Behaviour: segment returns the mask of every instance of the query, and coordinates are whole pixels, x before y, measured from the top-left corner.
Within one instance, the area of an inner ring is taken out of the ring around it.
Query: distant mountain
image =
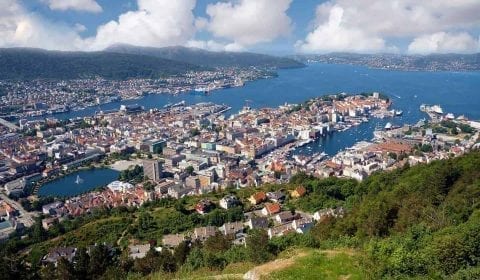
[[[179,47],[181,46],[160,48],[146,47],[140,47],[120,44],[118,45],[114,45],[104,50],[111,52],[153,56],[165,59],[169,59],[206,67],[246,67],[279,68],[293,68],[304,67],[305,65],[293,59],[289,58],[272,56],[263,54],[259,54],[247,52],[216,52],[195,48]]]
[[[330,53],[332,54],[312,55],[297,55],[292,58],[305,62],[317,62],[337,64],[347,64],[362,65],[375,68],[398,70],[427,71],[476,71],[480,70],[480,53],[472,54],[442,54],[420,55],[381,54],[364,54],[342,53]]]
[[[198,70],[202,67],[183,62],[149,56],[123,53],[101,52],[70,52],[48,51],[39,49],[19,48],[11,48],[7,49],[0,49],[0,79],[7,80],[50,79],[68,79],[89,78],[99,76],[108,79],[149,78],[156,78],[164,76],[182,73],[192,70]]]

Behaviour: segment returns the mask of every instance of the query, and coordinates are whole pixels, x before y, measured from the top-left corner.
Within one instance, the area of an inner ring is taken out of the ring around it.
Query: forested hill
[[[202,69],[199,66],[167,59],[142,55],[113,53],[107,52],[68,52],[48,51],[39,49],[17,48],[11,48],[9,49],[0,49],[0,79],[5,80],[53,79],[73,79],[99,77],[110,79],[145,78],[156,78],[164,76],[182,73],[193,70]]]
[[[287,58],[247,52],[216,52],[195,48],[190,48],[178,46],[174,47],[155,48],[151,47],[139,47],[128,45],[118,44],[120,45],[114,45],[106,49],[106,51],[121,53],[137,54],[146,55],[167,59],[208,67],[243,67],[280,68],[293,68],[304,67],[305,65],[293,59]]]
[[[320,242],[330,241],[337,246],[353,246],[362,249],[366,255],[365,270],[374,279],[394,279],[413,277],[420,279],[480,279],[480,152],[474,152],[461,157],[389,172],[380,173],[370,177],[353,190],[339,189],[330,193],[343,198],[350,213],[343,219],[330,219],[316,225],[311,234]]]

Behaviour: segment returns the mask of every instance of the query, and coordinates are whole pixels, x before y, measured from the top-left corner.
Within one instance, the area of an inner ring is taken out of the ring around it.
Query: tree
[[[90,261],[90,256],[89,256],[85,247],[79,247],[74,258],[74,269],[76,277],[80,280],[84,280],[88,279],[88,273]]]
[[[248,236],[246,240],[247,253],[250,260],[255,263],[262,263],[270,259],[271,255],[268,249],[268,236],[265,230],[256,229],[251,231],[250,231]]]
[[[175,248],[173,256],[177,264],[180,266],[184,264],[190,251],[190,247],[188,242],[187,241],[183,241]]]
[[[57,263],[57,275],[56,279],[66,280],[70,280],[74,278],[75,273],[73,265],[66,259],[65,258],[61,258]]]
[[[49,262],[40,270],[40,275],[41,279],[49,280],[54,279],[56,279],[56,272],[54,264]],[[13,279],[15,278],[10,278]]]
[[[218,232],[213,236],[209,237],[205,242],[204,247],[208,252],[215,253],[221,253],[227,251],[230,247],[231,243],[230,242],[222,233]]]
[[[104,245],[100,244],[100,245],[95,246],[91,249],[90,253],[89,272],[90,277],[95,278],[93,279],[100,277],[105,272],[106,268],[110,265],[111,261],[111,257],[109,253],[109,249]]]
[[[192,175],[194,172],[194,167],[193,166],[189,166],[184,170],[188,173],[186,174]]]

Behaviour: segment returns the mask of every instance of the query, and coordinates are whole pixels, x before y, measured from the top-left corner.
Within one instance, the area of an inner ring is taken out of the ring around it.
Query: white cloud
[[[98,27],[96,36],[87,40],[91,45],[91,49],[102,49],[116,43],[125,43],[142,46],[147,46],[160,47],[174,45],[183,45],[193,38],[196,31],[195,24],[195,19],[192,11],[196,5],[196,0],[138,0],[138,10],[134,11],[130,11],[120,15],[118,20],[109,22],[103,25]]]
[[[61,50],[80,49],[84,48],[84,43],[75,30],[68,26],[51,22],[32,13],[27,12],[16,0],[2,0],[0,7],[0,46],[5,47],[30,47]]]
[[[467,29],[478,29],[480,25],[480,0],[437,0],[433,1],[401,0],[390,1],[382,0],[331,0],[320,4],[317,8],[316,18],[313,23],[314,28],[303,41],[297,43],[298,50],[311,52],[320,51],[352,51],[356,52],[375,51],[392,51],[385,42],[393,38],[404,40],[428,34],[443,32],[456,32]],[[343,11],[340,22],[331,21],[332,14],[338,14],[339,6]]]
[[[385,41],[381,38],[367,34],[361,29],[351,27],[349,28],[344,26],[344,9],[339,6],[333,6],[329,11],[328,21],[319,24],[315,30],[307,35],[305,41],[299,41],[296,45],[301,52],[325,52],[342,51],[369,52],[382,51],[387,49]]]
[[[224,51],[235,52],[244,51],[245,49],[244,47],[235,43],[233,43],[223,44],[213,40],[208,40],[204,41],[200,40],[192,40],[188,42],[187,42],[186,46],[189,47],[198,48],[213,51]]]
[[[411,53],[421,54],[438,53],[472,53],[480,51],[480,44],[479,39],[475,39],[469,34],[465,32],[459,33],[454,33],[438,32],[432,34],[420,36],[416,38],[412,41],[408,47],[408,52]]]
[[[87,12],[98,13],[103,11],[102,7],[94,0],[46,0],[48,4],[50,9],[55,10],[65,11],[68,10],[85,11]]]
[[[202,20],[198,25],[204,27],[216,37],[233,41],[236,46],[248,46],[260,43],[269,42],[279,37],[289,35],[292,29],[292,21],[286,13],[292,1],[293,0],[240,0],[233,2],[220,2],[208,5],[206,12],[209,17],[208,22]]]

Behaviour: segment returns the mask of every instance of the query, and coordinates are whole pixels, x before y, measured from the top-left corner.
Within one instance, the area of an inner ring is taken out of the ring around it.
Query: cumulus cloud
[[[312,32],[308,34],[305,40],[297,42],[297,47],[303,52],[321,52],[344,51],[367,52],[383,51],[387,49],[385,41],[381,38],[367,34],[361,29],[351,27],[349,28],[344,26],[344,9],[339,6],[334,6],[330,9],[328,21],[322,23]]]
[[[193,37],[196,31],[195,24],[195,19],[192,11],[196,5],[196,0],[138,0],[138,10],[134,11],[130,11],[120,15],[118,20],[109,22],[97,28],[97,35],[93,38],[86,39],[91,44],[91,49],[102,49],[116,43],[125,43],[142,46],[147,46],[160,47],[174,45],[184,45]]]
[[[53,23],[25,10],[16,0],[2,0],[0,12],[0,46],[7,47],[33,47],[40,48],[61,50],[80,49],[84,47],[84,42],[74,29],[68,26],[57,23]]]
[[[221,51],[238,52],[243,51],[246,49],[241,45],[239,45],[235,43],[222,43],[212,40],[190,40],[186,45],[187,47],[198,48],[213,51]]]
[[[54,10],[58,10],[62,11],[69,10],[84,11],[88,12],[97,13],[102,12],[102,7],[94,0],[46,0],[50,9]]]
[[[248,46],[260,43],[269,42],[279,37],[288,35],[292,29],[292,22],[286,12],[291,4],[292,0],[239,0],[234,3],[230,2],[220,2],[208,5],[206,12],[210,19],[197,21],[197,26],[203,27],[210,32],[216,37],[233,41],[236,46]]]
[[[377,0],[331,0],[320,4],[317,8],[316,18],[313,22],[314,29],[310,32],[304,40],[297,43],[298,50],[311,52],[334,51],[353,51],[357,52],[372,51],[393,51],[385,42],[393,38],[397,38],[403,40],[434,33],[455,31],[478,27],[480,23],[480,0],[438,0],[434,1],[400,0],[393,1]],[[341,18],[339,15],[339,9],[342,9]]]
[[[480,51],[480,39],[476,39],[466,32],[456,33],[437,32],[432,34],[420,36],[416,38],[412,41],[408,47],[408,52],[411,53],[421,54],[438,53],[472,53]]]

